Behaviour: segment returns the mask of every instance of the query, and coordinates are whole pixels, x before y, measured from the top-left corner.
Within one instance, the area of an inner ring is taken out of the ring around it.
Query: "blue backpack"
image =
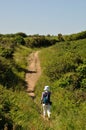
[[[50,93],[46,92],[43,94],[43,103],[47,105],[49,102],[49,94]]]

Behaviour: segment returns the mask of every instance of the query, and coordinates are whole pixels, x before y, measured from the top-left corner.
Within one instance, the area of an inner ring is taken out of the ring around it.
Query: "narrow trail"
[[[41,70],[39,56],[38,57],[39,51],[34,52],[36,53],[31,53],[28,60],[28,67],[27,68],[28,72],[26,74],[27,90],[27,91],[30,97],[31,96],[34,100],[35,95],[34,90],[35,90],[35,86],[37,82],[37,81],[39,78],[41,74]],[[48,122],[46,123],[50,126],[48,127],[52,126],[52,125],[51,121],[43,118],[43,116],[40,117],[46,122]],[[38,113],[41,115],[42,113],[42,112],[38,105],[35,103],[35,104],[37,108]]]
[[[35,97],[35,93],[34,92],[36,83],[39,78],[41,74],[41,70],[39,56],[38,58],[39,51],[34,52],[36,53],[31,53],[28,60],[28,64],[29,64],[27,68],[28,69],[28,73],[26,73],[26,77],[27,87],[27,91],[29,95],[30,96],[34,98]]]

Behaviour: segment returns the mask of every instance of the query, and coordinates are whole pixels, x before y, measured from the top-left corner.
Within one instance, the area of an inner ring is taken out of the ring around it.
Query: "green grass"
[[[77,75],[80,76],[76,71],[77,68],[82,65],[85,64],[86,56],[86,49],[85,51],[86,45],[86,41],[85,39],[83,40],[75,41],[67,43],[69,42],[67,42],[57,43],[57,44],[51,47],[45,49],[41,51],[40,57],[42,70],[42,74],[37,84],[36,88],[36,92],[37,96],[36,101],[40,107],[41,110],[40,100],[41,94],[45,85],[49,85],[51,88],[52,96],[51,98],[52,102],[53,102],[51,111],[52,111],[51,121],[53,126],[47,129],[58,130],[82,130],[86,129],[85,121],[86,119],[86,112],[85,114],[86,107],[86,103],[85,101],[86,93],[82,90],[86,91],[85,88],[83,90],[81,85],[79,89],[72,90],[76,87],[77,79]],[[80,63],[76,62],[78,61],[79,58]],[[83,74],[82,78],[84,76],[84,72]],[[80,96],[83,95],[82,97]],[[71,66],[71,70],[70,68]]]
[[[9,128],[14,126],[16,130],[85,130],[86,128],[86,86],[85,88],[86,82],[86,49],[86,39],[82,40],[73,41],[61,42],[57,43],[57,44],[47,48],[41,48],[39,53],[42,71],[42,74],[36,85],[35,92],[36,96],[35,100],[33,100],[29,97],[25,91],[25,73],[27,69],[27,59],[30,53],[37,50],[38,49],[31,49],[21,45],[17,45],[13,54],[13,58],[11,59],[5,59],[5,57],[0,57],[1,67],[3,66],[3,69],[7,71],[3,73],[4,74],[0,76],[4,79],[5,74],[9,75],[9,79],[11,77],[13,87],[15,87],[15,89],[14,90],[10,84],[10,89],[5,88],[3,84],[1,85],[0,86],[0,129],[4,129],[4,125],[8,124]],[[49,121],[44,120],[41,115],[42,113],[42,107],[40,99],[41,99],[41,94],[43,90],[45,85],[49,85],[51,89],[52,94],[51,98],[52,102],[51,113],[51,120]],[[11,81],[6,78],[8,83],[11,84]],[[0,74],[2,74],[2,70],[0,70]]]

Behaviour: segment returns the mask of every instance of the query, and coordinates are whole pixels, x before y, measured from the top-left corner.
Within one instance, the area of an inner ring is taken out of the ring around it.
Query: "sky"
[[[0,0],[0,33],[3,34],[11,34],[19,32],[21,32],[25,33],[29,35],[37,34],[42,35],[49,35],[47,34],[54,35],[58,35],[59,33],[64,34],[71,34],[80,32],[86,30],[86,0]]]

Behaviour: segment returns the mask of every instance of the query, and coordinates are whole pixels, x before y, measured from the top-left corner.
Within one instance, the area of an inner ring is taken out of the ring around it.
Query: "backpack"
[[[50,93],[46,92],[43,94],[43,103],[47,105],[49,102],[49,94]]]

